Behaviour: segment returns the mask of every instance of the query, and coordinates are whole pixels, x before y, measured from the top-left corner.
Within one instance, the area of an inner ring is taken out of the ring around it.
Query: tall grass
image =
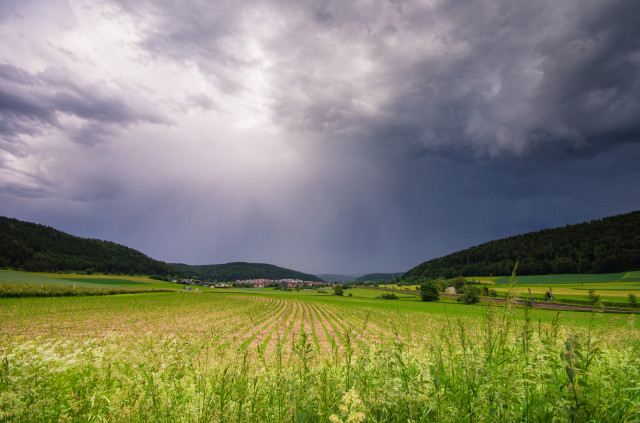
[[[302,326],[297,333],[291,330],[296,311],[287,311],[284,331],[273,330],[273,350],[260,343],[228,342],[221,331],[199,331],[181,335],[150,332],[133,337],[112,333],[106,337],[57,336],[53,334],[32,339],[4,334],[0,346],[0,421],[37,421],[298,422],[383,422],[432,421],[455,422],[490,421],[628,422],[640,420],[640,335],[632,319],[624,329],[608,330],[597,324],[602,315],[595,309],[591,317],[592,324],[582,329],[561,326],[558,314],[551,324],[535,323],[526,312],[524,319],[515,319],[514,307],[485,306],[482,318],[450,317],[440,320],[417,314],[407,315],[419,321],[417,326],[398,318],[396,331],[380,342],[356,342],[368,332],[396,314],[377,315],[369,310],[363,317],[346,305],[333,311],[363,322],[363,327],[344,327],[331,322],[338,318],[323,309],[318,323],[332,326],[340,335],[328,350],[320,350],[309,327]],[[250,324],[250,312],[246,312],[244,322]],[[414,327],[423,327],[424,333],[415,333]]]

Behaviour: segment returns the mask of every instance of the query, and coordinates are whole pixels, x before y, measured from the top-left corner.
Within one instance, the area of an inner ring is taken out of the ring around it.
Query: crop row
[[[419,311],[398,303],[396,308],[376,307],[373,303],[346,301],[290,295],[198,294],[174,293],[133,296],[4,300],[0,303],[0,421],[277,421],[637,421],[640,417],[640,333],[632,315],[622,329],[598,325],[599,313],[591,314],[592,324],[585,328],[563,327],[557,318],[550,323],[534,322],[526,309],[523,319],[517,318],[514,307],[484,307],[476,317],[451,317]]]

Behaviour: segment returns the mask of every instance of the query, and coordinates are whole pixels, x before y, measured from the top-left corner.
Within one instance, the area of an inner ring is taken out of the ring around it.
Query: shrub
[[[344,291],[341,285],[337,285],[333,288],[334,292],[334,295],[341,296],[345,295],[344,294]]]
[[[169,282],[169,281],[168,277],[159,275],[152,275],[148,277],[150,278],[149,279],[157,280],[162,281]]]
[[[458,294],[462,293],[464,285],[465,287],[466,285],[466,281],[463,276],[459,276],[454,279],[453,284],[453,285],[455,289]]]
[[[434,301],[439,301],[439,291],[437,286],[434,281],[428,281],[420,284],[420,291],[421,301],[425,302]]]
[[[600,295],[596,294],[595,290],[594,289],[590,289],[587,298],[590,304],[594,306],[599,302],[600,302]]]
[[[399,297],[394,293],[383,293],[377,297],[378,299],[397,300]]]
[[[637,307],[638,304],[636,295],[632,293],[629,293],[628,298],[629,303],[631,307]]]
[[[488,294],[491,297],[497,297],[497,291],[494,289],[489,289]]]
[[[459,296],[457,301],[461,302],[465,304],[474,304],[480,302],[480,291],[476,286],[466,285],[462,291],[462,295]]]

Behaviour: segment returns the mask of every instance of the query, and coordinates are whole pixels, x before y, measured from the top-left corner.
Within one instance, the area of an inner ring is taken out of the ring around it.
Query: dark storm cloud
[[[79,78],[64,68],[49,68],[42,72],[32,74],[13,65],[3,64],[0,69],[0,135],[3,139],[3,145],[8,145],[20,135],[34,135],[55,128],[67,133],[71,139],[79,143],[94,144],[100,141],[104,136],[113,134],[115,129],[129,126],[143,121],[163,124],[167,120],[159,114],[145,110],[133,105],[125,93],[115,91],[100,83],[83,84],[78,82]],[[60,114],[65,114],[78,118],[82,123],[79,127],[65,124]]]
[[[545,158],[578,154],[593,154],[627,142],[638,142],[640,118],[640,2],[623,0],[619,1],[522,1],[386,2],[298,2],[272,1],[268,3],[218,2],[212,8],[198,3],[176,8],[173,2],[122,2],[122,8],[140,15],[150,12],[154,25],[147,31],[141,45],[153,54],[195,63],[226,92],[236,92],[246,84],[238,70],[257,66],[243,46],[243,37],[255,32],[275,75],[270,96],[273,121],[298,131],[320,133],[328,139],[343,138],[405,150],[408,155],[440,154],[458,159],[512,157]],[[358,71],[358,61],[368,62],[370,69]],[[363,103],[376,108],[375,114],[361,107]],[[370,100],[379,91],[382,98]]]
[[[20,32],[28,35],[1,46],[7,57],[0,69],[0,150],[0,213],[29,217],[81,235],[115,240],[165,260],[204,264],[238,260],[268,262],[312,272],[404,271],[421,261],[498,237],[625,212],[640,207],[640,173],[636,163],[640,153],[640,2],[632,0],[337,1],[239,1],[108,0],[52,3],[12,2],[0,14],[0,31],[9,39]]]
[[[211,78],[215,80],[219,88],[231,94],[242,88],[242,81],[237,78],[237,69],[255,64],[236,49],[235,37],[242,36],[244,32],[252,28],[242,28],[242,18],[244,10],[248,9],[256,2],[217,1],[213,4],[197,1],[189,4],[179,5],[170,0],[152,1],[143,0],[137,1],[113,0],[123,11],[149,24],[144,32],[144,39],[139,44],[153,56],[166,56],[185,63],[195,63]]]

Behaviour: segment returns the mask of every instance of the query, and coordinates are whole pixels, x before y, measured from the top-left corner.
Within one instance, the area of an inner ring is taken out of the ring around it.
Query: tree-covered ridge
[[[514,236],[486,243],[439,258],[427,261],[410,270],[403,275],[403,279],[413,279],[443,277],[492,275],[509,275],[513,269],[515,262],[519,259],[518,274],[525,275],[576,273],[606,273],[627,271],[640,269],[640,210],[630,213],[618,215],[588,222]]]
[[[47,226],[0,216],[0,267],[9,267],[31,271],[92,271],[104,273],[147,274],[167,275],[175,273],[174,269],[164,262],[154,260],[138,251],[112,242],[94,239],[86,239],[70,235]]]
[[[284,268],[269,264],[238,262],[224,264],[204,265],[195,266],[184,264],[171,264],[182,273],[201,280],[231,281],[253,279],[270,279],[274,280],[285,279],[299,279],[307,281],[322,281],[316,276]]]

